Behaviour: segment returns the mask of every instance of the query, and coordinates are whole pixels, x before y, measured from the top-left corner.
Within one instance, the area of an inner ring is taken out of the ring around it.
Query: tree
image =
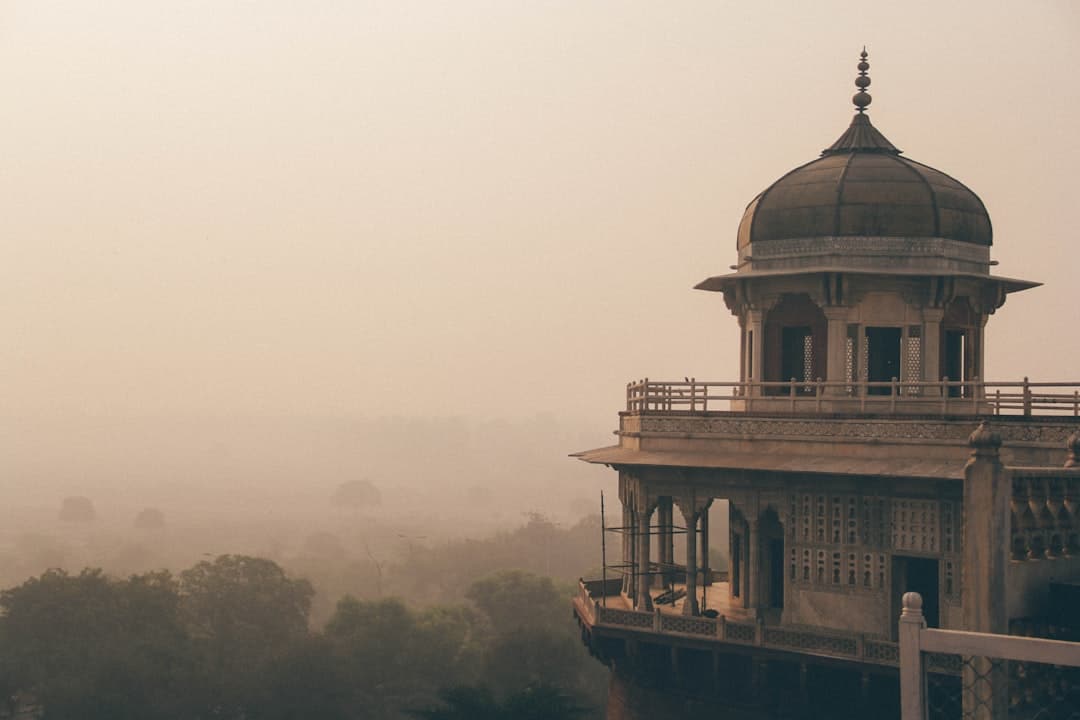
[[[566,599],[566,593],[559,592],[552,579],[517,570],[503,570],[476,581],[466,591],[466,597],[488,616],[498,635],[508,635],[524,627],[561,629],[564,624]]]
[[[538,685],[525,688],[508,696],[503,702],[499,703],[489,689],[483,686],[456,686],[443,689],[439,694],[442,706],[413,712],[413,716],[427,720],[571,720],[585,715],[588,711],[559,689],[549,685]]]
[[[381,492],[376,486],[366,479],[346,481],[338,486],[333,495],[332,502],[336,505],[356,510],[360,508],[380,505],[382,500]]]
[[[480,649],[476,643],[475,617],[467,608],[440,607],[418,612],[410,609],[399,599],[362,601],[346,596],[339,602],[335,613],[326,626],[325,637],[332,644],[353,689],[355,704],[367,718],[390,718],[399,716],[400,712],[434,700],[436,689],[445,684],[457,684],[475,681]]]
[[[163,512],[156,508],[145,508],[136,515],[134,522],[134,526],[139,529],[143,529],[154,530],[163,528],[165,525],[165,517]]]
[[[262,674],[261,692],[257,694],[250,710],[250,717],[262,720],[306,720],[310,718],[321,720],[349,720],[356,717],[352,701],[353,687],[339,658],[335,655],[333,646],[323,635],[311,635],[292,644],[285,653],[271,660]]]
[[[313,591],[308,580],[288,578],[282,568],[270,560],[240,555],[221,555],[213,561],[204,561],[181,573],[179,587],[182,613],[201,660],[204,706],[218,708],[217,712],[227,717],[248,715],[247,709],[257,704],[263,683],[262,675],[272,662],[289,652],[294,644],[305,640],[308,634],[307,624]]]
[[[61,570],[51,570],[12,589],[0,592],[0,667],[10,673],[6,682],[18,691],[31,694],[43,705],[45,718],[125,719],[185,717],[186,688],[191,659],[179,615],[175,582],[167,572],[150,573],[125,580],[112,579],[95,569],[87,569],[74,577]]]
[[[560,591],[550,578],[514,570],[497,572],[472,584],[466,595],[483,613],[491,624],[493,635],[486,648],[482,675],[497,692],[505,696],[522,692],[527,688],[554,687],[571,696],[588,698],[590,702],[598,701],[604,673],[600,665],[592,662],[581,650],[579,638],[572,623],[565,622],[565,611],[569,590]]]
[[[502,708],[488,688],[481,686],[452,686],[439,691],[441,706],[412,712],[415,717],[427,720],[502,720],[505,716]]]
[[[85,523],[94,521],[96,517],[96,513],[92,502],[89,498],[82,496],[64,497],[58,515],[59,519],[65,522],[76,522]]]

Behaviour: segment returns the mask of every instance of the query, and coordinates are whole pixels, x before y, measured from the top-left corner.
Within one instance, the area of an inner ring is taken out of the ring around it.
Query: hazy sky
[[[96,2],[0,1],[0,412],[9,424],[23,418],[188,415],[551,415],[613,427],[626,381],[636,377],[735,379],[737,327],[719,296],[690,288],[734,262],[736,225],[748,200],[783,173],[817,156],[849,123],[857,54],[865,42],[871,55],[872,121],[908,156],[951,173],[982,196],[994,220],[997,273],[1047,283],[1011,300],[989,323],[987,368],[993,378],[1079,379],[1077,173],[1080,166],[1080,12],[1075,2],[826,2],[446,1],[104,0]]]

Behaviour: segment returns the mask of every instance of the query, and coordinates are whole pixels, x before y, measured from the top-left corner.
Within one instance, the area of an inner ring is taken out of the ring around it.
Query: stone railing
[[[1010,509],[1011,545],[1011,559],[1015,561],[1052,559],[1066,557],[1077,558],[1080,554],[1080,467],[1067,469],[1010,467],[1011,487]]]
[[[664,635],[688,637],[718,642],[761,647],[771,649],[848,659],[855,661],[894,666],[898,663],[899,655],[896,643],[852,633],[833,632],[790,626],[770,626],[760,623],[729,620],[723,616],[716,618],[676,615],[606,607],[589,595],[585,583],[581,583],[578,606],[586,621],[596,628],[622,629]]]
[[[670,412],[700,413],[718,411],[750,412],[754,411],[898,413],[961,415],[1065,415],[1080,416],[1080,382],[1032,382],[1025,378],[1019,381],[948,380],[920,382],[894,380],[882,382],[856,381],[800,381],[793,379],[781,382],[701,381],[691,378],[680,381],[656,381],[646,379],[628,383],[626,389],[626,410],[631,413]]]
[[[1075,700],[1060,700],[1059,689],[1070,695],[1080,668],[1080,643],[995,634],[926,628],[922,599],[918,593],[910,592],[903,595],[899,626],[901,717],[905,720],[922,720],[935,715],[927,711],[935,705],[955,706],[955,717],[996,719],[1001,718],[1038,718],[1075,717]],[[941,697],[947,686],[939,685],[936,701],[932,702],[927,690],[934,687],[927,676],[931,673],[961,676],[961,682],[955,685],[953,697]]]

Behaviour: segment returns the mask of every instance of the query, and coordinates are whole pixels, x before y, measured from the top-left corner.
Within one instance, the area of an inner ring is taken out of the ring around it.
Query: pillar
[[[763,381],[763,355],[764,339],[763,324],[764,310],[747,310],[746,315],[746,324],[748,332],[752,333],[748,343],[748,352],[749,356],[747,364],[750,373],[746,381],[757,383]],[[764,394],[756,387],[749,392],[753,395],[759,395]]]
[[[822,309],[827,321],[826,380],[831,383],[842,383],[846,381],[846,349],[848,309],[843,307],[826,307]],[[845,394],[845,385],[837,385],[828,389],[828,394]]]
[[[650,530],[651,518],[653,507],[649,505],[647,497],[643,499],[639,498],[637,510],[637,563],[638,581],[636,590],[635,609],[652,612],[653,608],[650,592]]]
[[[633,570],[636,566],[636,550],[634,542],[634,530],[636,521],[634,515],[633,509],[624,502],[622,506],[622,525],[621,534],[623,557],[623,585],[622,590],[629,598],[633,598],[635,590],[633,582]]]
[[[971,365],[971,378],[985,381],[987,376],[985,368],[985,328],[990,315],[984,313],[979,316],[977,325],[973,332],[975,336],[972,343],[974,350],[973,355],[970,361]]]
[[[689,508],[682,508],[685,520],[686,532],[686,571],[685,584],[686,596],[683,606],[683,614],[695,616],[699,614],[699,608],[697,594],[697,578],[698,572],[697,549],[697,515],[694,511],[692,500]]]
[[[712,574],[709,565],[709,516],[708,507],[702,511],[700,518],[700,541],[701,545],[700,549],[699,564],[703,572],[702,581],[704,585],[709,586],[712,584]]]
[[[755,517],[747,520],[746,565],[745,572],[747,592],[745,594],[745,608],[755,608],[760,605],[761,587],[761,552],[760,523],[758,518]]]
[[[923,379],[927,382],[939,382],[942,377],[940,362],[941,322],[944,315],[944,310],[939,308],[925,308],[923,312],[922,345],[922,357]]]
[[[700,569],[698,558],[698,520],[703,517],[712,501],[710,497],[698,498],[692,492],[687,496],[681,496],[675,499],[685,521],[686,533],[686,580],[685,584],[686,596],[683,606],[683,615],[700,615],[700,608],[698,598],[698,586],[697,582]]]
[[[964,569],[963,608],[964,630],[976,632],[1007,634],[1006,576],[1009,553],[1009,523],[1011,483],[1001,462],[999,452],[1001,437],[983,422],[970,437],[971,456],[964,468],[963,495],[963,557]]]
[[[927,717],[925,671],[921,646],[921,633],[926,625],[922,611],[923,600],[919,594],[914,592],[906,592],[902,597],[902,613],[898,622],[900,696],[901,706],[901,717],[905,720],[923,720]]]
[[[985,633],[1008,634],[1008,610],[1006,602],[1006,575],[1008,568],[1011,480],[1000,459],[1001,437],[983,422],[970,436],[971,455],[964,469],[963,492],[963,576],[962,611],[964,630]],[[974,657],[963,668],[963,709],[965,716],[985,720],[1005,720],[1008,709],[1008,672],[1004,662],[992,664],[990,658]]]
[[[674,563],[673,530],[673,510],[671,497],[660,497],[658,507],[659,543],[658,558],[664,573],[656,578],[656,585],[666,585],[670,582],[671,576],[670,566]]]

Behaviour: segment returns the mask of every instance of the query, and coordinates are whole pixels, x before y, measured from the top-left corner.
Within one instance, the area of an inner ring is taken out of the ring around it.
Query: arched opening
[[[769,507],[761,516],[760,525],[760,535],[761,551],[759,555],[760,561],[762,604],[768,608],[782,609],[784,605],[784,583],[785,551],[783,526],[775,510]]]
[[[765,380],[769,382],[789,382],[792,378],[806,385],[799,387],[799,392],[814,393],[812,382],[827,375],[827,321],[821,309],[805,294],[785,295],[781,301],[769,311],[765,321],[764,368]],[[771,388],[771,394],[782,394],[789,391],[784,388]]]

